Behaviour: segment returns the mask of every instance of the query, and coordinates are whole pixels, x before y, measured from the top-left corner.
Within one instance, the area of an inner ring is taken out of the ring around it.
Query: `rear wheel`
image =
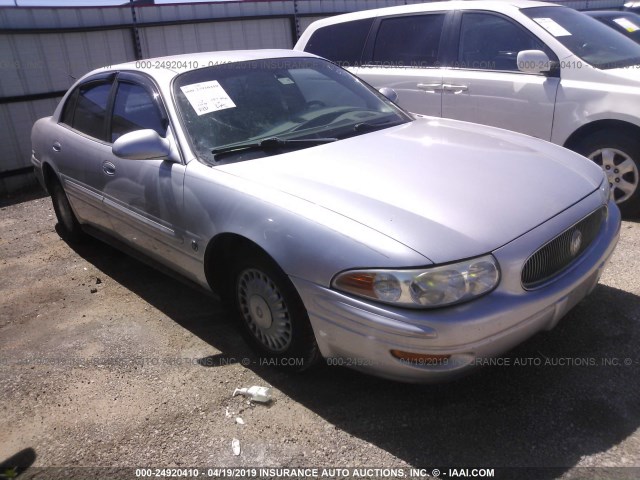
[[[598,164],[606,172],[612,191],[612,195],[624,216],[628,217],[637,216],[640,212],[640,140],[625,133],[610,131],[600,131],[581,140],[575,150]]]
[[[233,306],[245,339],[261,354],[274,361],[274,365],[297,371],[305,370],[317,362],[320,357],[312,328],[305,308],[294,286],[284,272],[272,261],[265,256],[250,252],[236,262],[232,270],[233,294]]]
[[[58,180],[53,180],[50,189],[53,206],[58,222],[58,232],[63,239],[75,242],[82,240],[85,235],[73,211],[62,186]]]

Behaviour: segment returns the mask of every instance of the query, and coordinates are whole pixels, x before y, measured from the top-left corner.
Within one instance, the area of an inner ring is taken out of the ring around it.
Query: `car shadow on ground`
[[[32,186],[26,189],[22,189],[14,193],[0,195],[0,208],[4,208],[10,206],[41,198],[48,196],[44,189],[38,186]]]
[[[29,447],[18,452],[6,459],[0,461],[0,478],[5,479],[17,478],[19,476],[29,468],[35,462],[37,455],[34,449]]]
[[[374,378],[343,368],[322,366],[304,374],[288,373],[257,365],[249,366],[267,382],[343,431],[366,441],[417,467],[443,468],[558,467],[560,470],[521,470],[518,478],[551,478],[576,465],[582,457],[608,451],[640,427],[640,384],[639,380],[640,358],[637,347],[640,342],[640,296],[600,284],[591,295],[570,312],[553,331],[540,333],[505,356],[501,366],[486,367],[460,380],[440,385],[409,385]],[[73,247],[85,259],[184,327],[223,353],[200,361],[203,368],[216,364],[218,358],[241,358],[252,354],[233,327],[228,313],[219,302],[97,241]]]

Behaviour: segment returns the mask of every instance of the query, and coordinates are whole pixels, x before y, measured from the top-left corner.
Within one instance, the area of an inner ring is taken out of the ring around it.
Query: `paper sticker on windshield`
[[[194,109],[198,116],[217,111],[230,108],[236,108],[235,104],[217,80],[203,82],[180,87],[189,102]]]
[[[572,34],[552,19],[550,18],[534,18],[533,20],[555,37],[567,36],[571,36]]]
[[[618,18],[613,20],[616,23],[622,27],[626,30],[631,33],[640,30],[640,27],[628,19],[626,18]]]

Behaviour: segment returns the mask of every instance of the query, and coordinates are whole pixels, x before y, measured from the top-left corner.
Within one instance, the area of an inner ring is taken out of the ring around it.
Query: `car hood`
[[[544,141],[499,129],[462,122],[437,119],[420,119],[406,124],[315,147],[217,167],[226,172],[281,191],[336,212],[397,240],[437,264],[491,252],[561,212],[598,188],[602,179],[601,169],[583,157]]]

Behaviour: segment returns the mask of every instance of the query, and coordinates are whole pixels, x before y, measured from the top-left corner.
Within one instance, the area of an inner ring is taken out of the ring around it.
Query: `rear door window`
[[[79,87],[72,120],[70,125],[75,129],[91,137],[102,140],[105,140],[105,126],[106,114],[111,87],[111,82],[106,83],[102,82],[92,82]]]
[[[312,53],[330,60],[344,67],[353,67],[359,65],[366,40],[373,22],[373,18],[341,23],[320,28],[313,33],[305,47],[305,51]]]

